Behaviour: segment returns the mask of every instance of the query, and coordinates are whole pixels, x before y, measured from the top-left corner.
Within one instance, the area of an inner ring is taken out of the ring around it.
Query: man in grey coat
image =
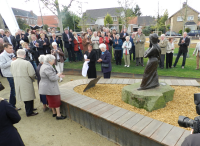
[[[158,45],[160,46],[161,50],[161,56],[159,66],[162,70],[164,68],[164,64],[165,58],[166,53],[168,44],[168,40],[166,39],[164,34],[162,34],[161,37],[161,39]]]
[[[15,54],[13,52],[13,46],[10,44],[4,44],[4,50],[0,55],[0,68],[3,76],[6,77],[9,83],[11,89],[10,93],[10,97],[9,102],[16,110],[21,110],[21,108],[16,108],[16,101],[15,92],[14,81],[13,76],[10,70],[11,64],[14,60],[16,60]]]
[[[32,65],[29,61],[24,60],[26,54],[25,50],[19,49],[17,52],[17,59],[11,63],[11,72],[13,75],[15,86],[15,88],[17,100],[22,101],[25,103],[26,114],[29,118],[29,116],[34,116],[38,114],[37,112],[32,112],[37,109],[35,109],[33,108],[34,102],[33,100],[37,97],[35,97],[35,92],[33,84],[33,82],[35,78],[35,71]]]

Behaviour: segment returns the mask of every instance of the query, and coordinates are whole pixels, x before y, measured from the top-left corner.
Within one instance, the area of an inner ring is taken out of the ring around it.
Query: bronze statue
[[[158,86],[159,86],[158,76],[157,72],[158,62],[160,59],[161,54],[161,50],[157,43],[158,41],[158,35],[154,33],[155,34],[151,34],[149,37],[152,44],[152,47],[147,49],[144,56],[146,58],[148,57],[149,59],[147,63],[147,65],[144,72],[142,82],[139,89],[138,87],[138,90],[144,90],[157,87]]]

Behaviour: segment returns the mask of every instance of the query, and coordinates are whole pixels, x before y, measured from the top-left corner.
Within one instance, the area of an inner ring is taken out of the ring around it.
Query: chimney
[[[187,2],[184,2],[183,5],[183,9],[187,4]]]
[[[33,11],[31,9],[30,13],[33,17],[34,16]]]

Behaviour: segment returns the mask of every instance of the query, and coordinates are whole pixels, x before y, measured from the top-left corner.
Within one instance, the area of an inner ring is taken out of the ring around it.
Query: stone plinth
[[[159,109],[165,107],[167,102],[172,101],[175,90],[170,86],[165,83],[160,83],[160,86],[152,89],[144,90],[137,90],[140,86],[141,83],[136,83],[131,85],[125,86],[122,90],[122,100],[125,102],[138,108],[142,108],[146,110],[151,112],[151,111]]]

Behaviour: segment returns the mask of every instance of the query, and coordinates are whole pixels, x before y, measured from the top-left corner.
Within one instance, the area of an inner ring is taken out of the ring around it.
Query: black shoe
[[[32,114],[26,116],[28,117],[38,115],[38,113],[37,112],[33,112]]]
[[[36,111],[37,109],[38,108],[34,108],[33,111]]]
[[[56,116],[57,121],[58,120],[62,120],[66,118],[66,116],[62,116],[62,115],[59,117]]]
[[[57,114],[54,114],[51,116],[56,117]]]

